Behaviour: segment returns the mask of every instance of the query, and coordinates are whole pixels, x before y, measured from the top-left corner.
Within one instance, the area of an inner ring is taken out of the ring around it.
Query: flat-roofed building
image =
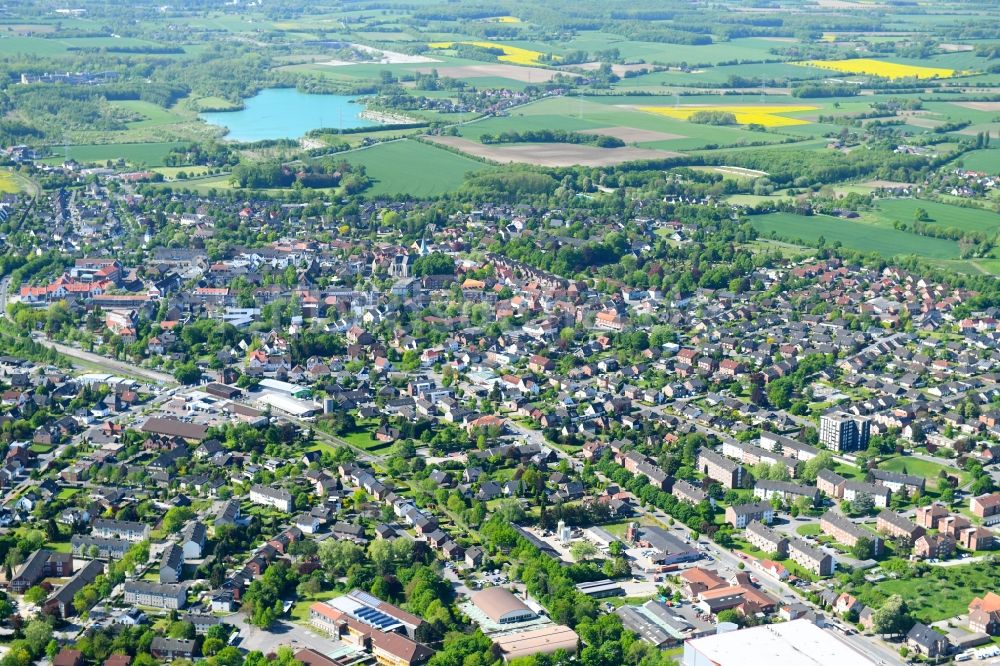
[[[849,452],[866,448],[870,439],[871,422],[867,417],[857,416],[844,412],[834,412],[821,416],[819,439],[829,449],[839,452]]]
[[[551,624],[531,630],[498,636],[493,640],[506,662],[520,657],[524,657],[536,654],[549,654],[562,650],[572,654],[576,653],[579,637],[573,630],[563,625]]]
[[[789,622],[770,624],[693,639],[685,642],[682,666],[875,666],[875,662],[834,636],[832,632],[825,631],[806,619],[797,619]]]

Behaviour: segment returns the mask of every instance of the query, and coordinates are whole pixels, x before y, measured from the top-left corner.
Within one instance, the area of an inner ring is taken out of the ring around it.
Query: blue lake
[[[200,117],[209,123],[228,128],[227,139],[247,142],[274,139],[297,139],[305,135],[308,131],[322,127],[346,129],[379,124],[359,117],[366,107],[354,101],[360,98],[353,96],[325,94],[305,94],[293,88],[264,89],[253,97],[244,100],[244,108],[238,111],[201,113]]]

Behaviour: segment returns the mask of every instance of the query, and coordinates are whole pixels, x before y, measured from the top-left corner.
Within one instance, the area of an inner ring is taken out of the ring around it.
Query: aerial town
[[[1000,631],[1000,596],[995,576],[1000,476],[1000,317],[975,291],[891,265],[875,268],[832,257],[749,265],[745,276],[719,288],[566,278],[498,253],[469,251],[495,237],[522,244],[555,224],[554,214],[525,205],[490,204],[450,214],[410,243],[390,220],[422,214],[416,206],[381,201],[358,208],[345,226],[299,207],[175,195],[156,199],[124,187],[96,185],[40,199],[29,214],[41,252],[13,270],[4,334],[21,340],[0,362],[6,454],[1,474],[6,621],[21,630],[53,664],[70,666],[104,653],[111,666],[125,663],[113,646],[140,642],[153,660],[208,659],[288,648],[284,657],[317,666],[439,664],[481,650],[506,661],[589,654],[613,631],[632,632],[645,659],[728,664],[733,641],[759,641],[763,651],[823,650],[847,663],[885,663],[987,653]],[[698,228],[675,220],[638,219],[634,238],[607,224],[606,244],[622,248],[619,263],[638,265],[665,243],[660,229],[687,240]],[[207,248],[227,216],[274,238],[253,247]],[[205,240],[206,247],[158,245],[156,223]],[[26,201],[8,200],[12,216],[23,214]],[[557,248],[574,240],[552,234],[546,242]]]
[[[177,0],[171,3],[13,0],[0,13],[0,666],[879,666],[1000,663],[1000,28],[996,2],[853,0],[405,0]]]

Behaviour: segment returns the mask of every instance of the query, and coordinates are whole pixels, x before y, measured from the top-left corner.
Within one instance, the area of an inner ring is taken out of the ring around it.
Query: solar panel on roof
[[[397,620],[377,610],[366,607],[355,609],[353,613],[357,619],[361,620],[377,628],[382,629],[399,624]]]
[[[356,599],[362,603],[374,608],[376,608],[383,603],[380,599],[362,591],[356,591],[351,594]]]

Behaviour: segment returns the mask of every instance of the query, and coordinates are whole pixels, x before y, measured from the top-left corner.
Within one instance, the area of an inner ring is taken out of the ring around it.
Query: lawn
[[[937,488],[940,472],[944,472],[949,475],[958,477],[960,486],[965,484],[968,480],[967,473],[954,467],[945,466],[934,462],[906,456],[900,456],[879,463],[879,468],[884,470],[915,475],[925,478],[929,488]]]
[[[373,452],[389,447],[391,445],[375,439],[371,436],[371,431],[367,430],[362,430],[341,435],[339,437],[354,447],[360,449]]]
[[[812,536],[814,537],[820,535],[822,531],[818,523],[809,523],[807,524],[801,525],[796,528],[797,533],[802,536]]]
[[[373,181],[373,187],[366,191],[367,195],[409,194],[416,197],[437,196],[453,190],[462,184],[467,173],[494,168],[489,165],[429,144],[407,139],[400,141],[380,144],[373,147],[344,155],[344,159],[352,164],[364,166],[367,174]]]
[[[68,540],[63,542],[46,542],[45,547],[46,549],[61,553],[68,553],[72,552],[72,544]]]
[[[909,255],[932,259],[960,259],[959,245],[954,241],[921,236],[887,227],[822,215],[804,216],[791,213],[770,213],[749,218],[752,224],[762,235],[770,237],[773,233],[778,239],[815,244],[823,237],[828,245],[838,242],[850,249],[877,254],[887,258]]]
[[[293,606],[289,613],[290,618],[296,622],[309,623],[309,608],[313,602],[327,600],[336,597],[342,593],[334,590],[320,592],[307,598],[300,598]]]
[[[39,455],[43,455],[48,453],[52,451],[55,447],[54,445],[42,444],[36,443],[30,444],[29,450],[34,453]]]

